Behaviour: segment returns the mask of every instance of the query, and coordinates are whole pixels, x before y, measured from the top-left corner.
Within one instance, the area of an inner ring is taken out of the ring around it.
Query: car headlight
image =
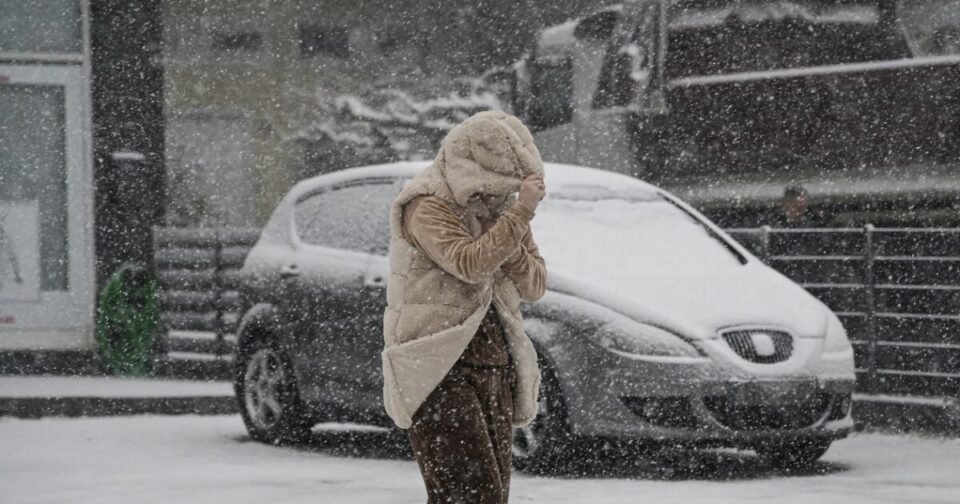
[[[700,358],[704,356],[693,346],[674,334],[662,329],[650,325],[630,322],[612,322],[604,324],[592,331],[587,332],[591,340],[611,352],[630,357]]]
[[[824,353],[838,353],[852,351],[852,346],[848,338],[847,333],[838,317],[831,313],[828,318],[828,321],[824,344]]]

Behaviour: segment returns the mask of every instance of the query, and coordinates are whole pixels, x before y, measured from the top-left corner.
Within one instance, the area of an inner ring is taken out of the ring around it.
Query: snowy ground
[[[385,435],[374,430],[346,431],[341,428],[318,431],[312,443],[296,448],[269,446],[249,441],[238,416],[143,416],[87,419],[0,420],[0,501],[7,503],[255,503],[417,503],[426,501],[416,464],[403,458],[403,449],[384,448]],[[785,474],[766,470],[749,454],[726,452],[686,455],[670,464],[680,471],[661,471],[626,460],[609,459],[579,475],[551,478],[516,475],[510,502],[593,503],[708,503],[743,502],[825,504],[957,502],[960,495],[960,440],[871,434],[860,434],[836,444],[816,468],[803,474]]]
[[[231,382],[214,381],[210,382],[177,380],[122,378],[106,376],[84,377],[50,376],[0,376],[0,397],[99,397],[116,398],[139,397],[180,397],[203,396],[234,396]]]

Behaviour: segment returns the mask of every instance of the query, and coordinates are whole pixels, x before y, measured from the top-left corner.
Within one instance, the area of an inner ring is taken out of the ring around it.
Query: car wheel
[[[796,439],[787,441],[771,442],[760,445],[755,448],[756,453],[771,466],[784,469],[801,468],[811,466],[827,452],[831,444],[831,440],[823,439]]]
[[[514,431],[512,449],[514,465],[521,471],[543,473],[556,469],[562,463],[564,455],[574,442],[566,420],[564,403],[556,374],[547,366],[541,365],[542,378],[539,399],[539,409],[536,418],[529,424]]]
[[[241,348],[237,360],[235,379],[235,388],[242,417],[249,434],[256,440],[275,444],[300,441],[306,438],[312,426],[298,392],[296,382],[290,361],[274,342],[267,338],[259,338]]]

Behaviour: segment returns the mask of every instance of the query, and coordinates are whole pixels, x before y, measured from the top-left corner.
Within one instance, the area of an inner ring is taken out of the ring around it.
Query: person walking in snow
[[[391,270],[387,285],[387,306],[384,317],[385,348],[382,354],[385,410],[399,428],[406,429],[427,490],[428,504],[453,503],[501,504],[508,502],[513,428],[528,424],[535,418],[541,377],[533,345],[524,332],[519,305],[522,298],[533,303],[545,292],[546,269],[528,225],[545,193],[542,161],[528,129],[516,118],[501,111],[479,112],[449,131],[433,163],[407,184],[391,205],[389,260]]]

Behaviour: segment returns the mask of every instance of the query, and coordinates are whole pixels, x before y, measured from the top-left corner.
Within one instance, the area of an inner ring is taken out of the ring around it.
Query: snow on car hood
[[[533,233],[548,268],[548,288],[606,307],[638,321],[664,326],[692,339],[716,338],[719,328],[744,325],[782,327],[801,337],[821,337],[825,332],[828,313],[825,306],[795,283],[749,256],[744,256],[723,243],[715,230],[697,219],[686,209],[653,189],[634,188],[620,189],[582,185],[561,187],[542,202],[532,223]],[[746,265],[741,262],[741,257],[747,257]]]
[[[622,275],[615,277],[569,274],[561,265],[552,260],[548,265],[549,270],[548,289],[573,296],[603,306],[637,321],[664,327],[691,339],[710,339],[718,336],[718,331],[725,328],[740,326],[784,328],[800,337],[822,337],[826,332],[827,310],[820,302],[801,288],[776,272],[758,263],[745,266],[740,274],[676,278],[667,276],[654,277],[637,275]]]

